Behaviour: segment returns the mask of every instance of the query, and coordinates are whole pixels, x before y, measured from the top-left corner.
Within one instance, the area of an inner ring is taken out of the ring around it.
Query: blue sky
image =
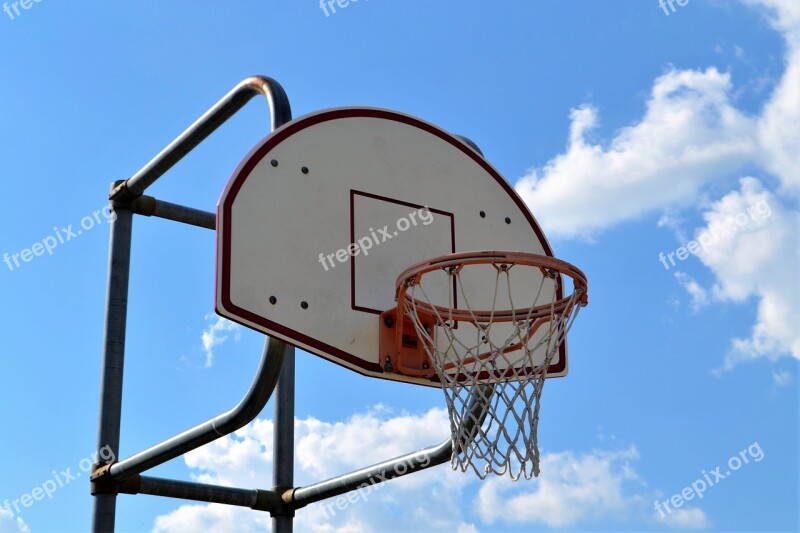
[[[362,0],[327,16],[316,2],[107,2],[42,0],[15,14],[0,13],[0,195],[0,254],[17,254],[50,237],[66,242],[13,268],[0,263],[0,507],[50,482],[81,475],[28,507],[0,509],[0,531],[86,531],[92,508],[84,466],[95,444],[109,226],[102,212],[111,180],[129,177],[243,77],[260,73],[279,79],[289,94],[295,116],[343,105],[379,106],[406,112],[472,138],[501,173],[514,184],[550,237],[557,256],[580,266],[589,277],[591,300],[570,334],[570,376],[546,384],[539,438],[544,460],[540,479],[512,485],[498,479],[483,483],[442,467],[389,484],[335,514],[318,504],[298,511],[297,531],[440,530],[444,531],[617,530],[790,530],[798,528],[798,359],[800,355],[800,200],[800,8],[795,0],[691,1],[666,14],[657,1],[401,2]],[[121,453],[125,457],[235,405],[255,372],[263,336],[219,323],[214,315],[214,233],[152,219],[135,219]],[[298,356],[297,482],[308,483],[443,440],[448,432],[441,392],[369,380],[301,352]],[[232,170],[268,130],[267,106],[256,99],[148,191],[160,198],[212,211]],[[236,434],[156,469],[154,475],[264,489],[271,484],[271,403],[257,421]],[[270,520],[260,513],[142,496],[119,497],[118,531],[265,530]],[[719,466],[730,474],[669,513],[654,506],[680,493]],[[707,243],[682,259],[678,250],[693,241]],[[78,229],[84,219],[84,231],[66,241],[64,228]],[[731,472],[731,457],[749,460]]]

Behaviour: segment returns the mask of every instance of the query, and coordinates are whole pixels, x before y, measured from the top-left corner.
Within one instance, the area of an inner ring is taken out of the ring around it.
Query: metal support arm
[[[280,341],[271,338],[266,341],[263,354],[257,374],[248,392],[237,406],[225,413],[215,417],[184,432],[110,466],[108,473],[113,480],[120,481],[133,475],[138,474],[239,429],[251,421],[261,412],[268,401],[276,385],[286,356],[293,357],[294,348]]]
[[[328,480],[304,487],[297,488],[284,495],[284,499],[288,500],[293,507],[297,508],[332,497],[349,492],[363,486],[369,486],[439,465],[448,461],[451,456],[452,444],[449,438],[440,444],[408,454]]]
[[[146,189],[241,108],[256,95],[261,94],[267,99],[270,109],[272,131],[291,120],[291,110],[288,98],[284,90],[278,82],[265,76],[252,76],[241,82],[133,176],[112,190],[109,198],[129,201],[142,194]]]
[[[140,476],[137,485],[133,490],[120,492],[132,494],[144,494],[174,498],[247,507],[253,508],[258,503],[258,489],[244,489],[172,480],[146,476]]]
[[[275,513],[288,506],[281,499],[279,494],[273,491],[257,489],[244,489],[215,485],[171,480],[145,476],[138,477],[136,486],[121,492],[131,494],[143,494],[166,497],[246,507],[260,511]]]
[[[451,458],[453,451],[453,439],[448,439],[438,445],[433,446],[386,461],[365,468],[305,487],[301,487],[285,492],[282,498],[296,508],[354,490],[360,487],[375,485],[379,483],[423,470],[445,463]],[[467,441],[475,437],[475,428],[481,426],[488,412],[487,408],[494,393],[494,385],[477,386],[472,392],[469,407],[471,413],[456,445],[460,448],[467,445]]]
[[[287,503],[282,500],[280,494],[272,490],[246,489],[144,476],[137,474],[114,486],[113,494],[142,494],[237,506],[248,507],[252,509],[271,513],[292,512]],[[93,482],[93,494],[101,494],[110,487]]]
[[[134,202],[134,213],[150,217],[151,216],[166,219],[212,230],[216,230],[216,214],[157,199],[151,196],[143,195],[137,198]]]

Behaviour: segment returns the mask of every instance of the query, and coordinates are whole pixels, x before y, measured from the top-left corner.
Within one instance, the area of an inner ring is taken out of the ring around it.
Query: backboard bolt
[[[485,218],[486,217],[486,213],[484,211],[480,211],[480,213],[479,213],[481,218]]]
[[[304,174],[308,174],[309,170],[308,167],[303,166],[301,169],[302,173]]]
[[[393,367],[390,361],[390,358],[387,356],[383,367],[385,371],[390,372],[393,370]]]
[[[301,308],[303,309],[307,309],[309,305],[308,304],[306,301],[302,301],[301,304]]]
[[[384,318],[384,323],[387,328],[389,328],[393,327],[394,323],[393,318],[388,316]]]
[[[275,305],[277,301],[277,298],[274,296],[270,296],[269,298],[269,302],[273,305]]]
[[[506,217],[505,220],[506,224],[510,224],[511,222],[511,221],[510,217]]]
[[[271,160],[271,164],[273,167],[277,167],[278,165],[278,161],[274,159]]]

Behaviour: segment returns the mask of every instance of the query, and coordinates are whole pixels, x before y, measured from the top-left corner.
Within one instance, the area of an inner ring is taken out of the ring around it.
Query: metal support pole
[[[283,369],[277,385],[275,400],[273,445],[274,449],[273,480],[273,490],[278,493],[282,493],[293,488],[294,446],[295,371],[295,359],[293,350],[285,359]],[[272,513],[272,531],[276,533],[291,533],[293,529],[294,508],[283,512],[279,511]]]
[[[133,212],[131,205],[112,201],[111,207],[116,216],[111,225],[111,229],[105,319],[103,362],[101,380],[98,439],[98,457],[100,450],[107,446],[112,452],[114,457],[118,456],[119,448],[125,342]],[[92,528],[95,533],[114,531],[116,495],[112,493],[95,495]],[[125,182],[115,182],[114,187]]]

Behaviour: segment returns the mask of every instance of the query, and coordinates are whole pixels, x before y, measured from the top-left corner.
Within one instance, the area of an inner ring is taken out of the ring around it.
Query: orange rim
[[[574,283],[574,292],[581,290],[580,305],[585,306],[588,302],[588,288],[586,276],[581,270],[567,262],[552,257],[522,252],[487,251],[483,252],[463,252],[442,256],[418,263],[404,270],[399,276],[396,283],[396,296],[399,311],[403,310],[399,307],[405,300],[415,305],[418,309],[435,316],[445,314],[450,319],[457,321],[483,321],[502,322],[518,320],[521,315],[532,319],[548,316],[552,313],[562,313],[569,314],[569,305],[573,294],[561,298],[555,302],[541,305],[533,308],[529,307],[499,311],[461,310],[432,305],[407,295],[408,288],[419,283],[424,274],[437,270],[454,268],[456,272],[468,265],[492,264],[499,268],[504,266],[507,270],[516,265],[539,267],[548,277],[555,278],[551,273],[555,272],[570,277]]]
[[[533,335],[537,329],[554,315],[559,314],[569,315],[574,305],[573,295],[580,290],[578,303],[582,306],[588,305],[588,288],[586,276],[581,270],[567,262],[552,257],[523,252],[493,251],[455,253],[438,257],[415,264],[405,270],[399,275],[396,283],[397,317],[405,316],[405,304],[413,305],[418,314],[426,314],[432,318],[446,316],[448,320],[484,323],[497,322],[508,322],[522,319],[534,321],[534,326],[526,337]],[[537,306],[495,311],[471,310],[462,310],[433,305],[406,294],[409,288],[420,283],[425,274],[438,270],[452,269],[458,273],[465,265],[490,264],[501,270],[508,270],[516,265],[539,267],[544,275],[560,282],[559,274],[567,276],[573,280],[574,288],[572,293],[553,302]],[[403,330],[403,320],[399,320],[396,339],[396,370],[413,375],[425,375],[424,371],[404,365],[400,355]],[[490,356],[491,352],[472,357],[479,359]],[[518,348],[520,344],[510,348]]]

